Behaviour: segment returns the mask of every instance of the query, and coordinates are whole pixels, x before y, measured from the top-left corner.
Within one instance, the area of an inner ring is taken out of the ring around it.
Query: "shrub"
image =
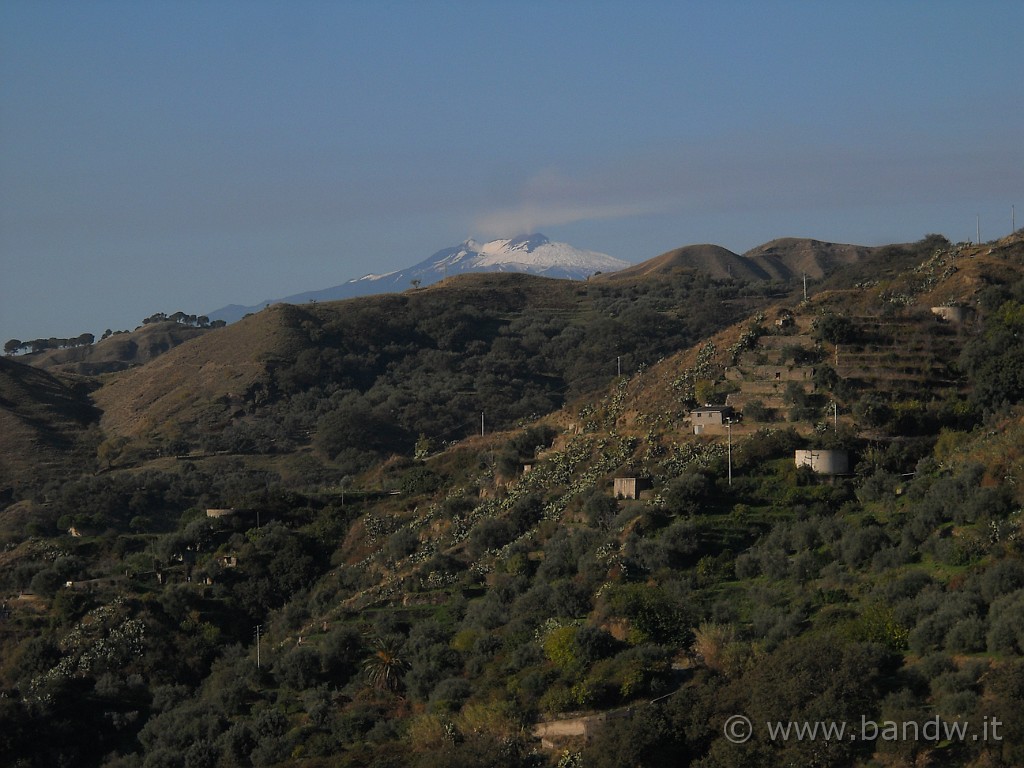
[[[661,587],[638,584],[627,584],[613,587],[606,598],[608,610],[614,615],[628,619],[630,624],[628,640],[631,644],[638,645],[651,642],[668,644],[685,642],[689,627],[692,623],[681,605],[669,597]]]
[[[401,477],[398,488],[404,493],[412,495],[434,493],[442,487],[445,479],[426,467],[413,467],[406,471]]]
[[[490,550],[499,548],[510,542],[513,537],[513,529],[507,520],[496,518],[486,518],[477,524],[472,531],[469,538],[469,548],[472,555],[478,557]]]
[[[670,483],[665,492],[664,497],[667,510],[673,514],[688,516],[696,514],[700,509],[700,504],[707,496],[710,484],[706,476],[702,474],[689,472],[681,475]]]
[[[853,321],[848,318],[838,315],[830,314],[818,319],[815,323],[816,334],[819,339],[832,344],[847,344],[857,341],[859,337],[859,332]]]
[[[730,624],[721,624],[709,622],[702,622],[694,632],[693,650],[708,668],[720,672],[724,671],[726,649],[736,641],[735,627]]]
[[[509,522],[513,530],[517,535],[525,532],[542,519],[544,510],[543,498],[536,494],[530,494],[519,499],[515,502],[509,512]]]
[[[965,619],[977,618],[981,608],[976,596],[960,593],[947,593],[927,592],[917,599],[921,617],[909,635],[909,644],[911,649],[921,654],[942,649],[947,644],[947,637],[953,627]]]
[[[343,685],[354,675],[358,668],[358,661],[364,652],[362,635],[355,627],[343,624],[331,629],[321,643],[321,661],[324,674],[328,680],[339,687]]]
[[[1024,588],[1024,564],[1019,560],[1011,559],[1001,561],[986,570],[979,579],[979,588],[982,596],[987,602],[992,603],[998,597]]]
[[[747,580],[757,578],[761,572],[760,559],[752,550],[739,554],[734,562],[734,569],[736,578],[742,580]]]
[[[1024,590],[1019,590],[994,600],[990,608],[990,627],[987,637],[987,647],[990,652],[1020,655],[1024,655]]]
[[[557,616],[571,618],[584,616],[589,612],[591,605],[589,593],[583,587],[568,579],[558,581],[552,587],[551,606]]]
[[[856,419],[868,426],[876,428],[884,427],[893,420],[893,411],[890,405],[880,393],[872,391],[867,393],[853,405],[853,413]]]
[[[655,768],[688,764],[694,755],[687,747],[685,737],[680,728],[674,726],[662,708],[643,707],[630,719],[613,720],[600,730],[592,743],[587,746],[582,755],[583,765],[594,768],[619,768],[623,766],[643,765]]]
[[[974,337],[964,348],[960,362],[962,370],[966,371],[973,386],[972,399],[981,408],[994,409],[1005,403],[1015,403],[1024,398],[1024,333],[1024,304],[1011,300],[1003,303],[996,312],[989,313],[985,321],[985,333]]]
[[[544,558],[539,567],[537,573],[538,577],[549,581],[562,577],[570,577],[575,575],[577,571],[577,555],[575,551],[569,534],[564,528],[560,528],[544,547]]]
[[[517,435],[509,442],[510,446],[521,459],[529,459],[534,458],[538,448],[543,449],[549,447],[557,436],[558,432],[554,427],[544,424],[528,428]]]
[[[869,503],[892,497],[899,479],[896,475],[883,471],[876,471],[862,482],[857,488],[856,495],[861,502]]]
[[[601,530],[607,530],[615,519],[619,512],[619,505],[616,499],[595,489],[585,499],[583,503],[583,511],[589,524]]]
[[[460,677],[450,677],[441,681],[430,694],[429,703],[432,712],[451,713],[458,711],[465,702],[473,693],[473,687],[467,679]]]
[[[860,616],[848,626],[847,636],[852,640],[879,644],[896,651],[906,649],[909,635],[908,630],[897,621],[891,608],[877,603],[873,603],[865,607],[861,612]]]
[[[46,568],[38,572],[31,578],[30,587],[33,593],[42,597],[52,597],[62,584],[61,576],[54,568]]]
[[[881,528],[874,526],[850,530],[844,535],[840,543],[840,550],[844,563],[853,566],[859,566],[869,559],[884,546],[888,543],[887,536]]]
[[[978,617],[969,617],[954,625],[946,635],[945,644],[946,650],[953,653],[972,653],[982,651],[986,648],[986,633],[987,627],[985,621]]]
[[[751,421],[768,422],[775,420],[775,413],[774,409],[765,407],[761,400],[756,399],[748,402],[743,409],[743,414],[746,419]]]
[[[575,641],[579,658],[586,664],[591,664],[601,659],[611,656],[620,648],[621,644],[609,633],[603,629],[590,625],[584,625],[576,632]]]
[[[415,530],[408,528],[402,528],[390,536],[387,541],[386,550],[387,555],[393,560],[400,560],[416,551],[419,545],[419,538]]]
[[[546,634],[542,643],[545,657],[562,671],[578,672],[582,665],[580,659],[576,642],[577,627],[572,625],[557,626]]]
[[[303,690],[313,687],[318,680],[321,670],[321,658],[319,652],[314,648],[307,646],[298,646],[280,658],[274,665],[274,673],[281,684],[296,690]]]

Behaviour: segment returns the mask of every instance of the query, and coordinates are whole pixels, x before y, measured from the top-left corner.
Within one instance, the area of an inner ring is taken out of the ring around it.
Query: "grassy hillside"
[[[46,351],[23,356],[24,362],[46,370],[86,375],[95,375],[117,371],[146,363],[184,342],[208,332],[209,328],[195,327],[174,322],[153,322],[144,325],[134,331],[114,334],[93,344]]]
[[[0,528],[0,688],[4,724],[0,753],[10,764],[362,766],[1016,766],[1024,762],[1024,520],[1024,379],[1024,241],[1015,238],[970,248],[933,240],[894,248],[867,278],[859,261],[818,283],[805,303],[798,294],[773,303],[751,287],[682,274],[620,285],[481,275],[406,294],[328,305],[277,307],[182,345],[140,368],[113,375],[96,394],[107,441],[105,472],[80,475],[7,507],[5,520],[25,521],[42,509],[55,520],[48,536]],[[967,738],[772,739],[768,721],[865,721],[966,724]],[[688,411],[707,400],[734,403],[744,416],[731,435],[693,434]],[[824,477],[794,463],[795,449],[847,450],[850,472]],[[749,717],[756,730],[744,745],[729,742],[722,729],[734,714]],[[613,477],[638,476],[648,487],[637,500],[613,496]],[[475,436],[481,392],[497,423]],[[464,416],[473,424],[444,438],[431,432]],[[933,314],[937,306],[963,307],[955,322]]]
[[[87,458],[95,449],[95,438],[88,433],[88,427],[98,420],[99,414],[89,399],[87,385],[73,380],[64,380],[13,360],[0,358],[0,501],[12,498],[12,488],[39,488],[47,477],[60,474]]]
[[[624,280],[632,280],[638,277],[670,276],[685,271],[694,271],[709,275],[717,279],[768,280],[774,277],[757,264],[720,246],[708,244],[686,246],[669,251],[654,258],[617,272],[597,276],[597,280],[605,282],[616,282]]]
[[[246,453],[285,452],[312,444],[332,458],[344,453],[353,471],[365,467],[367,459],[393,452],[411,454],[421,436],[433,447],[478,432],[482,413],[486,429],[502,429],[558,408],[566,399],[605,385],[619,370],[634,371],[767,303],[762,288],[693,275],[669,282],[649,280],[603,285],[552,280],[522,275],[468,275],[423,290],[316,305],[277,306],[178,347],[147,365],[110,378],[95,395],[108,435],[130,440],[140,456],[224,451]]]
[[[680,272],[693,270],[720,279],[735,279],[749,281],[774,281],[788,284],[806,275],[813,280],[819,280],[841,268],[873,261],[881,249],[863,246],[829,243],[805,238],[780,238],[761,245],[740,256],[720,246],[707,244],[687,246],[672,250],[652,259],[614,273],[598,276],[597,280],[613,282],[645,276],[669,276]],[[893,246],[915,252],[919,249],[919,245]]]
[[[827,243],[811,239],[793,238],[780,238],[757,247],[742,255],[759,265],[775,279],[784,280],[800,279],[804,274],[813,279],[820,279],[844,266],[857,264],[869,259],[878,252],[877,248],[854,245]]]

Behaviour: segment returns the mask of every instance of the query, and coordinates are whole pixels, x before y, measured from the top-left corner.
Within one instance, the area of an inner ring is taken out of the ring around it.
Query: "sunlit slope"
[[[281,305],[249,317],[231,326],[211,331],[178,346],[146,364],[114,375],[94,395],[95,404],[103,411],[102,426],[109,433],[121,436],[139,436],[170,422],[215,421],[230,413],[233,403],[241,402],[252,387],[267,380],[268,370],[275,360],[294,356],[303,346],[302,335],[297,329],[302,320],[301,311],[287,305]]]
[[[499,429],[556,410],[569,398],[602,388],[619,371],[652,364],[770,301],[762,285],[734,281],[716,282],[707,276],[683,275],[671,280],[647,277],[611,284],[557,280],[522,274],[467,274],[428,288],[334,302],[276,306],[186,343],[142,367],[113,375],[95,396],[108,434],[158,443],[157,453],[243,449],[238,441],[209,440],[230,427],[256,431],[279,452],[315,440],[329,413],[334,435],[323,448],[332,456],[348,447],[374,445],[374,451],[407,453],[421,434],[435,442],[462,438],[477,430],[482,412],[490,429]]]
[[[25,362],[44,369],[89,375],[113,372],[149,362],[184,342],[209,332],[210,328],[200,328],[172,322],[157,322],[144,325],[134,331],[115,334],[89,345],[49,351],[25,356]]]

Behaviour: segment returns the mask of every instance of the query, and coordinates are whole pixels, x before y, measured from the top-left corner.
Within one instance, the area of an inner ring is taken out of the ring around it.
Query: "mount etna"
[[[411,286],[424,287],[455,275],[470,272],[520,272],[555,278],[581,280],[599,272],[612,272],[629,266],[628,262],[600,253],[579,249],[565,243],[553,242],[540,233],[480,243],[471,238],[458,245],[443,249],[413,266],[384,274],[368,274],[329,288],[301,293],[279,299],[271,299],[254,306],[229,305],[209,313],[210,319],[234,322],[247,314],[277,303],[304,303],[312,301],[322,302],[375,294],[405,290]]]

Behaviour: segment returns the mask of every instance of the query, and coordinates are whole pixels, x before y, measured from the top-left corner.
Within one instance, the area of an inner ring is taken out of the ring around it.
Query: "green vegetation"
[[[35,353],[53,349],[62,349],[88,346],[94,343],[95,339],[94,335],[90,333],[84,333],[74,338],[60,338],[52,337],[45,339],[41,338],[23,342],[17,339],[8,340],[3,347],[6,355],[13,355],[23,352]]]
[[[44,423],[64,406],[85,436],[56,469],[39,462],[37,482],[0,488],[0,763],[14,766],[95,765],[122,768],[253,766],[782,766],[1021,765],[1024,756],[1024,390],[1019,383],[1024,254],[1018,245],[996,257],[978,254],[932,288],[952,292],[967,270],[1002,270],[978,298],[974,323],[949,331],[927,311],[877,308],[901,283],[826,295],[802,308],[770,365],[757,321],[719,330],[706,304],[728,300],[732,311],[765,301],[753,288],[683,276],[630,285],[556,285],[490,277],[452,296],[444,286],[401,296],[275,311],[280,339],[251,390],[196,403],[171,388],[193,421],[157,420],[154,431],[117,433],[116,387],[141,373],[111,373],[103,417],[79,411],[95,381],[77,390],[47,374],[4,360],[1,396]],[[744,746],[724,739],[722,726],[735,714],[766,721],[1004,722],[1000,740],[773,740],[762,726]],[[795,376],[756,382],[743,419],[763,422],[776,401],[786,422],[736,426],[730,439],[695,435],[680,419],[696,390],[735,394],[724,370],[735,365]],[[797,448],[846,450],[852,471],[827,478],[793,462]],[[542,748],[538,727],[590,717],[591,740],[545,732],[555,748]],[[613,477],[648,480],[640,499],[613,498]],[[850,345],[837,362],[832,345]],[[843,408],[823,419],[831,400]]]
[[[86,332],[72,338],[42,338],[26,341],[11,339],[4,343],[4,351],[5,355],[16,355],[22,353],[32,354],[52,350],[71,349],[92,346],[96,340],[94,334]],[[186,327],[203,329],[220,328],[227,324],[223,321],[211,321],[205,316],[190,315],[180,311],[170,314],[156,313],[143,320],[143,325],[169,322]],[[114,335],[127,334],[129,331],[114,331],[108,329],[101,335],[101,341]]]
[[[983,333],[973,338],[963,351],[961,365],[971,378],[974,402],[981,408],[994,409],[1024,400],[1024,302],[1024,282],[1016,284],[1010,291],[991,290],[982,298],[991,308]]]
[[[439,447],[480,431],[482,413],[486,431],[507,429],[554,411],[573,399],[606,386],[621,370],[632,373],[719,329],[767,301],[767,287],[693,276],[675,281],[645,281],[634,284],[580,284],[514,275],[499,279],[487,275],[466,277],[448,287],[339,303],[277,308],[281,334],[288,334],[288,348],[265,355],[266,374],[241,393],[232,391],[204,405],[203,417],[174,423],[173,447],[160,424],[143,456],[172,452],[284,453],[311,444],[322,455],[355,474],[393,453],[412,455],[419,439]]]

